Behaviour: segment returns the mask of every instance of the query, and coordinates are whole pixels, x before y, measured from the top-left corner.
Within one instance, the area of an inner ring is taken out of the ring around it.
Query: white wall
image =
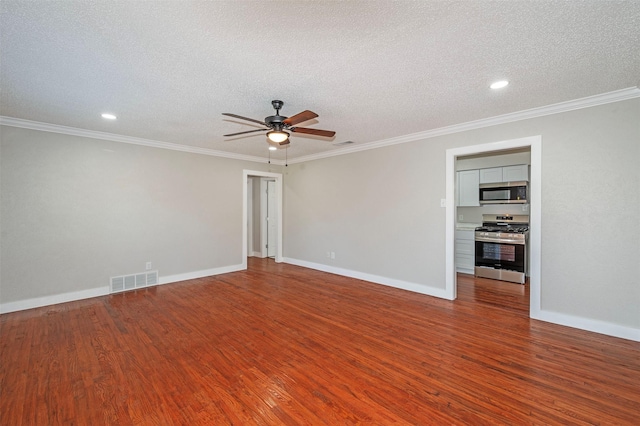
[[[444,264],[444,216],[438,200],[444,196],[445,170],[444,152],[439,156],[429,155],[429,147],[424,144],[405,144],[298,164],[289,165],[285,173],[285,257],[315,264],[326,264],[338,273],[340,268],[374,276],[362,277],[376,281],[375,277],[390,278],[412,284],[420,283],[444,289],[444,270],[436,265]],[[335,260],[327,259],[326,251],[335,252]]]
[[[0,250],[2,269],[0,273],[0,302],[3,308],[46,303],[47,297],[63,294],[82,295],[91,290],[105,289],[111,276],[145,271],[145,262],[151,261],[163,281],[180,279],[239,267],[242,262],[242,169],[268,170],[269,165],[180,152],[11,127],[0,127],[1,220],[2,240]]]
[[[638,219],[640,174],[640,99],[625,101],[367,151],[290,165],[285,178],[285,256],[298,263],[368,274],[409,283],[435,295],[444,287],[445,210],[438,206],[445,193],[445,149],[538,135],[542,135],[542,232],[541,309],[564,318],[576,318],[630,330],[640,338],[640,286],[636,283],[640,272],[640,223]],[[324,256],[325,250],[334,250],[338,256],[332,261]]]

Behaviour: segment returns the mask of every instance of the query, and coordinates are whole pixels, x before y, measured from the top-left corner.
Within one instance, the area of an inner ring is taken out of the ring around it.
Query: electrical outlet
[[[460,214],[459,216],[458,214],[458,219],[459,221],[463,221],[464,219],[462,214]]]
[[[335,252],[331,252],[330,254],[330,258],[333,259],[337,258],[336,257]]]
[[[331,257],[331,252],[329,251],[326,252],[326,257],[329,258]]]
[[[446,207],[446,198],[445,200],[444,198],[440,200],[440,207]]]
[[[146,262],[146,270],[151,270],[152,268],[152,262]]]

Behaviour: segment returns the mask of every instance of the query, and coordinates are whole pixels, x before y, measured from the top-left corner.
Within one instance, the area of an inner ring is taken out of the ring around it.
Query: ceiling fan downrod
[[[273,107],[276,111],[276,116],[280,115],[279,114],[279,110],[283,107],[283,101],[279,100],[272,100],[272,102],[271,102]]]

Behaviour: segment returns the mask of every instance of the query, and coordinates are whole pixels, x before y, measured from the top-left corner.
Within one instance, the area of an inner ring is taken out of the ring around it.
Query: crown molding
[[[368,150],[382,147],[411,142],[487,127],[554,114],[632,99],[640,97],[640,90],[637,86],[592,96],[502,115],[430,130],[373,142],[365,143],[336,150],[291,159],[288,163],[292,164]]]
[[[288,164],[293,164],[368,150],[426,139],[523,120],[616,102],[632,99],[640,97],[640,89],[635,86],[628,88],[592,96],[502,115],[439,128],[426,131],[347,147],[316,154],[289,159]],[[8,117],[0,115],[0,125],[30,129],[132,144],[192,153],[262,163],[266,162],[267,158],[246,155],[191,146],[108,133]],[[286,165],[284,160],[271,160],[270,163],[276,165]]]
[[[205,155],[263,163],[268,160],[264,158],[209,149],[185,145],[120,135],[111,133],[95,131],[34,121],[27,120],[4,116],[0,116],[0,125],[70,135],[137,145]],[[278,161],[271,160],[271,164],[278,164],[281,162],[284,166],[284,161],[276,160]]]

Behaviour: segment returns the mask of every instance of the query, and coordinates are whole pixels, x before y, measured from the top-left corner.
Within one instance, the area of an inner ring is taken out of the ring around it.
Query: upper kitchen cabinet
[[[480,169],[479,182],[480,184],[487,183],[513,182],[518,181],[529,181],[529,167],[526,163],[521,165],[515,165],[511,166]]]
[[[508,166],[502,168],[503,180],[505,182],[525,181],[529,182],[529,167],[526,163],[521,165]]]
[[[480,169],[479,179],[479,183],[495,183],[504,182],[503,177],[503,172],[502,167],[497,167],[495,168]]]
[[[457,172],[457,180],[456,184],[457,188],[457,206],[479,206],[479,170],[467,170]]]

